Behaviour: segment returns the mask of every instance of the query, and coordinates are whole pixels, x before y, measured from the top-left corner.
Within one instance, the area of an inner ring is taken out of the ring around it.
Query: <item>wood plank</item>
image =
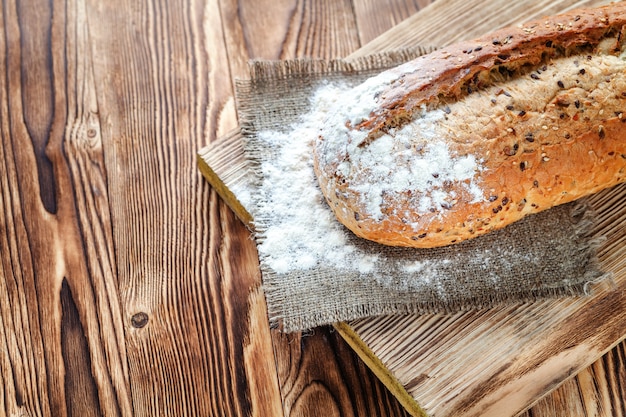
[[[414,15],[421,9],[432,2],[428,0],[398,1],[353,0],[358,28],[360,42],[363,46],[406,19]]]
[[[390,37],[383,36],[378,40],[374,41],[352,54],[351,57],[357,57],[378,50],[378,48],[396,48],[406,45],[403,32],[407,33],[410,38],[408,42],[412,43],[419,39],[429,39],[426,34],[431,37],[432,41],[438,44],[443,44],[450,43],[449,36],[450,31],[440,30],[441,26],[440,22],[442,17],[451,14],[439,9],[443,5],[440,3],[431,5],[413,18],[409,20],[390,31]],[[542,11],[547,10],[546,7],[554,6],[556,2],[544,3],[539,7],[528,7],[518,10],[511,9],[509,4],[503,4],[499,7],[472,7],[472,10],[481,10],[488,9],[496,11],[503,19],[506,22],[498,25],[501,26],[511,23],[514,15],[507,15],[508,10],[523,15],[528,10],[538,9]],[[477,25],[467,24],[471,33],[468,37],[474,36],[488,30],[487,22],[483,21],[482,25]],[[588,365],[595,358],[594,354],[586,356],[589,352],[584,352],[580,359],[579,368]],[[392,375],[396,375],[399,368],[405,369],[407,366],[414,370],[414,376],[420,377],[424,373],[406,364],[396,369],[387,369]],[[455,10],[461,10],[464,5],[462,2],[458,4],[448,4]],[[389,332],[390,336],[394,333],[393,329],[385,327],[384,333]],[[347,338],[356,337],[352,332],[348,331]],[[399,399],[405,397],[403,392],[398,392]],[[508,411],[512,404],[507,401],[506,408]],[[566,388],[554,394],[558,396],[561,391],[565,391]],[[453,416],[458,410],[450,411]],[[368,341],[364,344],[370,349]],[[419,30],[420,35],[413,35]],[[376,355],[379,352],[375,349],[373,349]],[[356,333],[363,336],[357,329]],[[623,336],[617,336],[617,341]],[[410,399],[415,397],[413,395],[409,395]],[[375,356],[379,360],[381,355]],[[569,3],[566,8],[572,7]],[[614,224],[621,224],[618,221]],[[481,410],[482,414],[486,411]],[[549,9],[551,13],[553,9]]]
[[[543,398],[530,410],[519,417],[569,417],[573,416],[588,417],[626,417],[626,406],[623,401],[626,396],[626,388],[623,383],[626,379],[626,342],[622,342],[612,350],[595,363],[564,383],[562,387],[555,391],[552,395]]]
[[[379,50],[379,48],[395,48],[407,45],[405,36],[409,37],[409,44],[419,41],[428,44],[446,44],[453,41],[449,35],[454,32],[442,28],[440,21],[445,16],[450,16],[449,9],[447,13],[441,2],[430,6],[417,15],[390,31],[389,38],[385,35],[357,51],[350,57],[356,57]],[[550,7],[559,7],[558,2],[545,3],[535,7],[526,7],[519,5],[522,9],[516,10],[509,4],[503,4],[499,7],[472,7],[472,10],[491,10],[503,16],[503,21],[500,26],[511,23],[516,15],[526,16],[527,11],[537,9],[543,12],[554,12]],[[464,24],[470,28],[468,37],[475,36],[490,29],[488,20],[483,20],[481,25]],[[462,7],[467,7],[467,3],[463,2],[456,4],[447,3],[455,10],[462,10]],[[568,389],[564,388],[553,394],[557,396]],[[403,393],[399,392],[399,397],[403,399]],[[568,3],[565,8],[572,7]],[[583,364],[590,361],[589,357]],[[354,333],[347,336],[353,337]],[[514,12],[510,16],[508,12]],[[391,374],[395,374],[392,369]],[[574,395],[578,395],[577,391]]]
[[[224,201],[244,223],[248,228],[253,228],[252,217],[245,208],[245,204],[251,199],[244,184],[249,184],[253,178],[253,173],[245,161],[244,151],[241,134],[238,128],[234,130],[202,149],[198,154],[198,166],[205,178],[210,178],[209,182]],[[233,184],[235,188],[229,188],[224,184]],[[238,187],[234,184],[242,186]]]
[[[396,417],[409,415],[397,400],[346,343],[339,334],[329,327],[322,327],[305,334],[289,334],[275,333],[275,348],[279,375],[285,410],[285,415],[292,417],[307,417],[314,416],[325,417],[358,416],[370,415],[384,417]]]
[[[603,265],[614,274],[616,288],[598,289],[594,297],[579,299],[566,299],[463,313],[453,316],[433,315],[414,319],[391,317],[373,319],[350,323],[352,328],[407,390],[408,394],[432,415],[508,415],[525,410],[535,399],[552,390],[565,379],[593,362],[626,335],[626,298],[623,291],[626,286],[626,260],[623,249],[626,238],[626,230],[618,228],[608,232],[608,240],[603,248],[620,248],[612,252],[606,252],[602,259]],[[622,193],[603,193],[595,202],[601,214],[614,210],[620,214],[619,222],[626,222],[626,204],[621,203],[626,188],[622,187]],[[457,368],[462,374],[450,372],[449,368]],[[464,373],[462,369],[472,369],[472,373]]]
[[[272,333],[285,414],[291,416],[373,415],[388,416],[406,416],[406,411],[346,344],[337,333],[326,329],[318,329],[311,334],[293,334],[286,336],[278,331]],[[261,3],[222,1],[221,8],[224,18],[228,54],[231,58],[230,67],[233,78],[244,77],[248,74],[247,59],[281,59],[311,56],[329,59],[347,54],[360,46],[352,3],[347,1]],[[238,199],[246,200],[245,188],[235,189],[220,186],[223,182],[245,184],[249,183],[247,166],[225,157],[236,153],[243,156],[240,138],[234,131],[224,136],[228,139],[211,143],[204,149],[211,150],[198,156],[199,167],[205,176],[212,177],[211,183],[220,195],[248,226],[251,219]],[[211,163],[206,165],[205,158],[209,158]]]
[[[598,355],[600,353],[595,353],[595,355]],[[578,366],[582,366],[584,365],[578,364]],[[539,9],[544,10],[542,8]],[[367,361],[367,356],[366,359]],[[420,13],[420,15],[421,15],[421,14]],[[505,17],[506,17],[506,16],[505,15]],[[480,33],[480,32],[479,31],[479,33]],[[358,332],[357,331],[357,333],[358,333]],[[366,344],[367,344],[367,343],[366,342]],[[606,346],[605,347],[606,349]],[[584,356],[584,355],[583,354],[583,356]],[[587,359],[588,359],[588,358],[587,357]],[[528,405],[529,405],[529,404],[528,403]]]
[[[88,0],[89,25],[100,118],[104,121],[101,133],[112,217],[114,243],[120,295],[123,304],[128,369],[134,416],[170,415],[281,416],[282,407],[263,295],[260,291],[256,248],[249,238],[249,232],[202,179],[195,162],[195,150],[232,128],[235,117],[229,68],[222,18],[216,1],[166,1],[101,2]]]
[[[4,34],[0,38],[0,71],[3,75],[0,90],[0,182],[0,225],[0,330],[2,381],[0,395],[3,399],[0,415],[132,415],[121,306],[118,295],[111,226],[98,113],[84,1],[71,1],[48,3],[5,2],[0,14]]]
[[[252,1],[221,0],[220,4],[229,59],[229,63],[233,78],[244,77],[248,75],[247,62],[251,59],[277,60],[308,56],[330,59],[345,56],[360,46],[352,4],[349,0],[324,0],[313,2],[301,2],[294,0],[282,0],[278,2],[270,0]]]
[[[411,18],[405,20],[380,36],[374,39],[347,58],[367,55],[381,51],[398,49],[418,45],[426,47],[431,46],[444,46],[461,40],[474,38],[495,29],[578,7],[585,7],[608,3],[610,1],[594,0],[558,0],[552,1],[546,0],[507,2],[499,2],[491,0],[474,0],[470,2],[461,0],[448,0],[433,3]]]

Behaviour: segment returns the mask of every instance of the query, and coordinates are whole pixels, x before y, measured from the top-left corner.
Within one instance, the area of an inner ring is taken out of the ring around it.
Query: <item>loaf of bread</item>
[[[437,247],[463,241],[503,227],[526,216],[582,197],[624,181],[626,168],[626,3],[617,3],[602,8],[579,10],[496,31],[478,39],[449,46],[377,75],[337,99],[337,107],[330,112],[314,145],[314,168],[323,194],[339,221],[359,236],[386,245],[417,247]]]

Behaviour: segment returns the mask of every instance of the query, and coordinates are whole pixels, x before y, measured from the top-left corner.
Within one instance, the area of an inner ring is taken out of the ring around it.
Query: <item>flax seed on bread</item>
[[[358,236],[387,245],[421,247],[435,247],[456,243],[503,227],[528,215],[577,199],[626,180],[626,70],[625,51],[626,3],[617,3],[602,8],[578,10],[490,33],[478,39],[446,47],[373,77],[341,98],[327,123],[322,127],[314,149],[314,167],[321,189],[337,218]]]

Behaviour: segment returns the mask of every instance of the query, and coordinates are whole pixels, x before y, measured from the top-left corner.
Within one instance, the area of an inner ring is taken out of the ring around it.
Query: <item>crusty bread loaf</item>
[[[358,236],[387,245],[419,247],[435,247],[459,242],[503,227],[528,215],[590,194],[624,181],[626,174],[626,58],[624,43],[626,24],[626,3],[618,3],[603,8],[579,10],[500,30],[475,40],[452,45],[385,72],[356,87],[340,98],[321,130],[314,149],[314,167],[322,191],[338,219]]]

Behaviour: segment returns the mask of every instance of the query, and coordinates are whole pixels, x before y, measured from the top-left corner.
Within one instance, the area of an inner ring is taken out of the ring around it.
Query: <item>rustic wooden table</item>
[[[13,416],[406,416],[405,410],[332,328],[319,328],[305,334],[284,335],[268,327],[255,245],[248,232],[197,171],[196,151],[237,126],[232,79],[245,75],[248,58],[281,59],[306,56],[333,58],[345,56],[427,5],[428,1],[321,0],[317,1],[219,0],[118,1],[78,0],[52,1],[6,0],[0,10],[0,141],[0,415]],[[626,416],[626,347],[623,342],[596,363],[538,402],[525,416]]]

